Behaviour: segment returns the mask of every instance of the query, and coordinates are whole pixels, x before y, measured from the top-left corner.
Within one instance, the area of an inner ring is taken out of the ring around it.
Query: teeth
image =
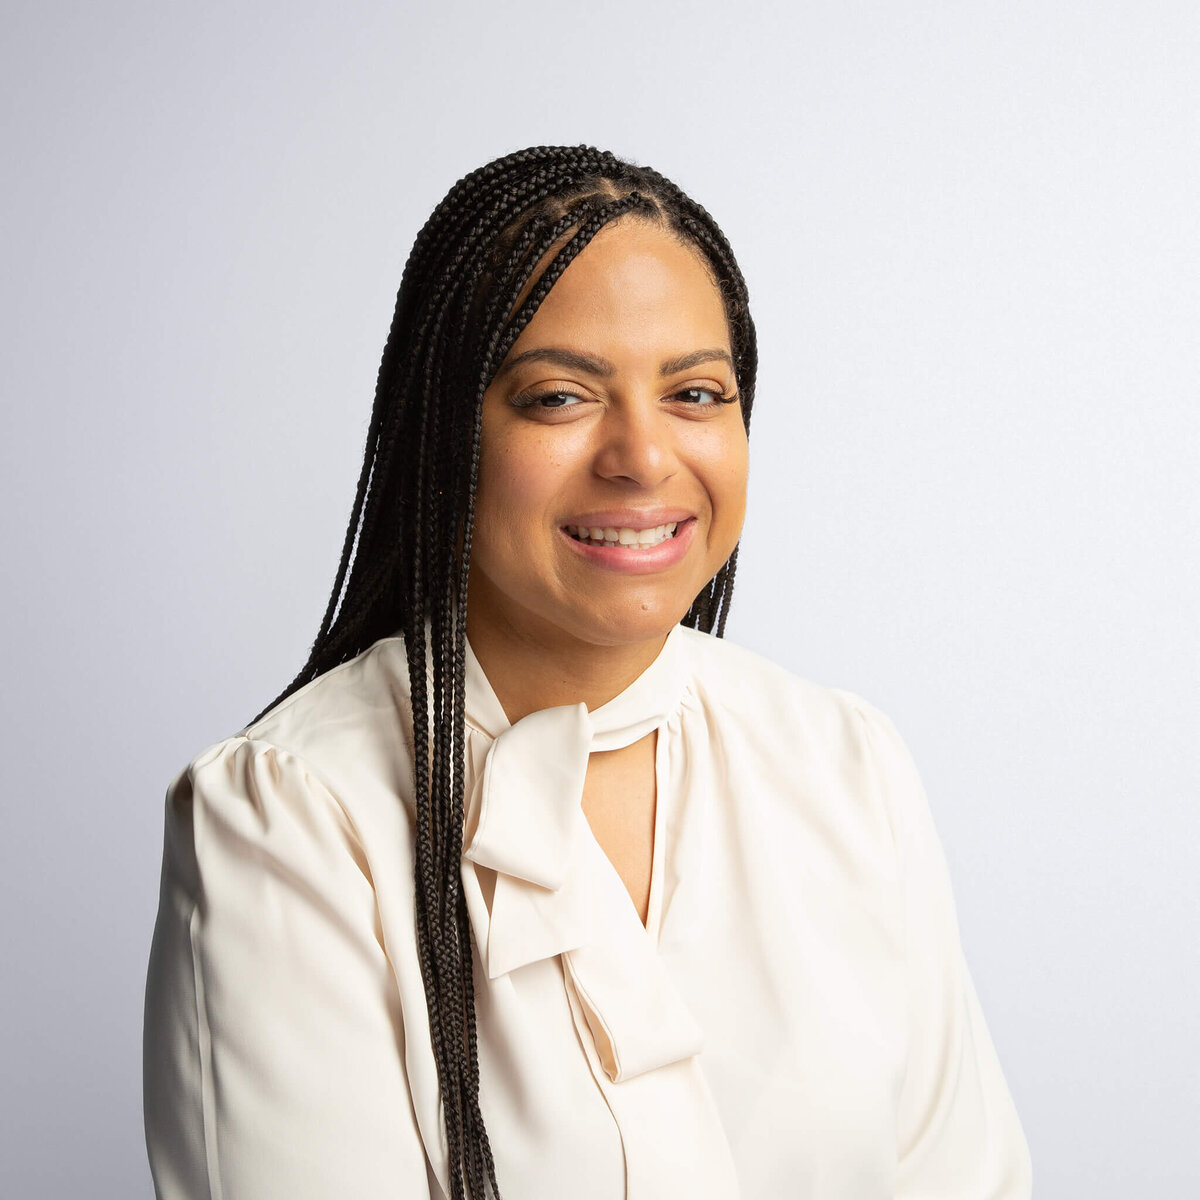
[[[578,540],[611,546],[649,548],[657,545],[674,535],[678,526],[677,521],[649,529],[637,530],[631,528],[566,526],[567,532]]]

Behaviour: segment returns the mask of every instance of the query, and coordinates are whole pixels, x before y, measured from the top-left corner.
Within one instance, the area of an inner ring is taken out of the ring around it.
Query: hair
[[[758,360],[745,282],[726,239],[708,212],[658,172],[582,145],[532,147],[499,158],[463,176],[439,203],[417,236],[406,264],[381,362],[358,486],[331,595],[307,661],[289,686],[254,718],[255,722],[297,689],[387,636],[403,635],[412,699],[416,819],[414,880],[417,940],[445,1123],[453,1197],[483,1200],[486,1185],[499,1197],[493,1157],[481,1113],[471,935],[459,878],[463,838],[466,602],[484,393],[517,338],[566,267],[603,226],[625,217],[657,223],[699,251],[724,301],[744,423],[748,429]],[[736,569],[737,549],[694,600],[681,623],[723,637]]]

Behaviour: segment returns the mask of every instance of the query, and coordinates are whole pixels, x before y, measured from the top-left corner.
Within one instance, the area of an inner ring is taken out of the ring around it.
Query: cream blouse
[[[473,653],[467,653],[466,817],[462,877],[474,939],[482,1104],[502,1195],[511,1200],[752,1200],[1016,1200],[1030,1195],[1029,1153],[962,954],[946,865],[914,765],[889,719],[856,696],[809,683],[742,647],[677,625],[654,663],[619,696],[589,713],[583,703],[537,711],[511,725]],[[304,686],[259,720],[199,753],[169,785],[162,884],[145,997],[144,1100],[149,1159],[160,1200],[396,1200],[448,1196],[447,1158],[414,924],[411,708],[403,643],[390,636]],[[657,727],[657,805],[647,926],[591,831],[580,802],[589,752],[627,746]]]

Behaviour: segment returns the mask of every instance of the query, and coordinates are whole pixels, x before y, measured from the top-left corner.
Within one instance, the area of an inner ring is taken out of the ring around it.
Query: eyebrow
[[[558,347],[541,347],[528,350],[508,360],[496,374],[497,379],[510,372],[523,363],[537,361],[546,362],[603,377],[610,377],[616,373],[616,367],[606,359]],[[663,361],[660,365],[659,375],[665,377],[709,361],[723,361],[733,370],[734,364],[729,353],[722,349],[701,349]]]

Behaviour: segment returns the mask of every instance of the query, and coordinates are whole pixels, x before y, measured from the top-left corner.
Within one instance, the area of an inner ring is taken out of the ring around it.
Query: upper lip
[[[690,510],[679,508],[643,508],[645,509],[599,510],[574,516],[562,522],[563,526],[607,527],[628,528],[640,531],[687,520],[697,515]]]

